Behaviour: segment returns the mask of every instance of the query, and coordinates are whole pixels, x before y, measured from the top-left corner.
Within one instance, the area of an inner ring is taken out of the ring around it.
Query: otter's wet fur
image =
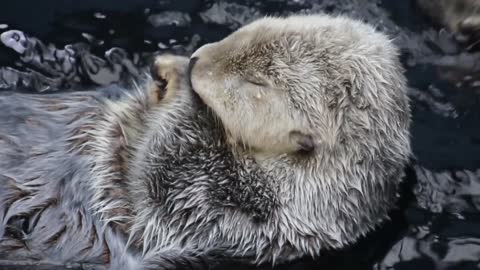
[[[247,258],[252,263],[285,261],[307,255],[318,256],[322,249],[340,248],[354,242],[384,220],[396,201],[398,187],[410,152],[409,133],[410,114],[405,81],[395,48],[387,38],[369,26],[349,18],[316,15],[263,19],[246,26],[220,42],[199,49],[190,64],[187,58],[167,55],[158,57],[154,64],[156,84],[150,82],[134,91],[115,89],[94,92],[46,95],[1,94],[0,102],[0,257],[5,259],[39,261],[58,264],[75,262],[104,264],[111,269],[167,269],[179,266],[193,266],[212,255]],[[250,103],[259,90],[269,99],[261,105]],[[265,129],[275,128],[278,138],[258,127],[256,120],[261,121]],[[245,84],[253,73],[262,83]],[[272,123],[272,111],[277,113],[279,127]],[[246,122],[237,113],[241,109],[245,112]],[[256,132],[257,136],[242,132],[242,124],[246,131]],[[270,31],[266,38],[258,38],[266,30]],[[218,56],[211,52],[216,47]],[[214,91],[225,91],[217,96]]]

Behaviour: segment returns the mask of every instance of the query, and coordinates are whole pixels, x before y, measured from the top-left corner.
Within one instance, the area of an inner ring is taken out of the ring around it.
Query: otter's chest
[[[270,181],[254,162],[236,157],[223,138],[221,133],[203,119],[197,117],[191,122],[178,124],[171,135],[170,140],[159,144],[154,147],[152,158],[148,163],[152,165],[147,170],[148,174],[145,180],[149,182],[149,196],[161,205],[167,206],[177,203],[180,197],[188,206],[190,202],[198,202],[201,197],[204,205],[198,205],[198,207],[207,207],[213,210],[223,210],[227,208],[243,212],[257,220],[264,221],[269,217],[276,204],[276,197]]]

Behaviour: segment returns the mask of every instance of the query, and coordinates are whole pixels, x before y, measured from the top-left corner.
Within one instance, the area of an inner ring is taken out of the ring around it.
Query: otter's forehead
[[[235,38],[238,44],[247,43],[263,43],[267,41],[278,41],[292,36],[302,40],[323,39],[326,41],[331,40],[337,43],[343,41],[350,44],[359,42],[371,44],[378,44],[375,39],[380,39],[385,40],[385,36],[377,31],[371,26],[360,21],[345,17],[321,16],[304,15],[302,16],[294,16],[286,18],[281,18],[267,17],[253,22],[245,26],[229,37]]]
[[[397,53],[395,48],[384,34],[378,32],[372,27],[361,22],[343,17],[319,16],[294,16],[287,18],[264,18],[245,26],[223,40],[214,48],[218,53],[219,61],[223,64],[226,71],[231,72],[246,72],[259,69],[265,71],[269,68],[281,67],[282,69],[295,67],[296,64],[305,64],[309,61],[317,63],[327,60],[333,64],[343,55],[365,57],[373,59],[383,59],[382,61],[396,58]]]

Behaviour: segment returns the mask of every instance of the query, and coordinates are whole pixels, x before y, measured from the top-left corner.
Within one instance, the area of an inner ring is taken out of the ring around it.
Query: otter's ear
[[[314,150],[315,149],[315,145],[313,137],[311,134],[306,134],[296,130],[290,132],[290,139],[294,144],[295,145],[297,150],[299,151],[310,152]]]
[[[347,94],[351,102],[359,109],[364,109],[368,107],[369,105],[364,96],[362,92],[361,86],[357,83],[356,84],[355,78],[351,78],[353,79],[345,79],[342,84],[342,86]]]

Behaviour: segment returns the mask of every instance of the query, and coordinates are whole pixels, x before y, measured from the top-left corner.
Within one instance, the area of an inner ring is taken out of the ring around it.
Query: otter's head
[[[404,80],[397,58],[397,51],[386,37],[363,23],[342,17],[315,15],[284,18],[264,18],[245,26],[219,42],[205,45],[192,54],[190,65],[190,76],[193,88],[203,100],[221,119],[232,141],[258,152],[275,153],[288,153],[302,151],[314,151],[318,148],[331,148],[359,141],[348,139],[370,136],[369,132],[379,122],[394,127],[401,124],[404,133],[408,120],[408,108]]]

